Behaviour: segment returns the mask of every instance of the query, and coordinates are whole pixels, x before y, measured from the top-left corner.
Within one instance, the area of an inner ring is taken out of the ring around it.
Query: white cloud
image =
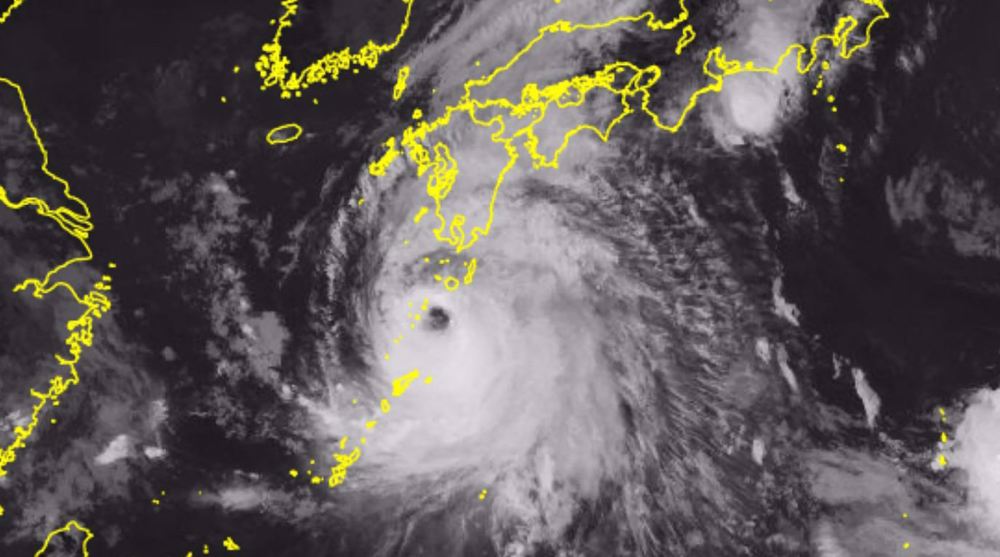
[[[111,441],[106,447],[95,459],[95,463],[99,465],[108,465],[114,462],[130,456],[131,452],[131,441],[128,435],[120,434]]]
[[[1000,390],[983,389],[972,396],[969,406],[955,431],[955,446],[951,462],[955,466],[964,470],[968,476],[970,513],[988,535],[1000,539]]]
[[[880,410],[881,402],[880,398],[876,391],[870,386],[863,371],[859,368],[855,367],[852,371],[856,391],[862,402],[866,416],[866,421],[869,428],[874,428]]]

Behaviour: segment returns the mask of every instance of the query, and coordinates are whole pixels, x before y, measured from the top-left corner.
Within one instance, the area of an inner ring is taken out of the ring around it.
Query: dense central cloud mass
[[[360,506],[384,511],[382,535],[371,541],[375,554],[427,552],[460,555],[485,545],[498,554],[793,555],[812,549],[835,556],[843,543],[829,522],[808,519],[808,508],[825,504],[822,488],[807,488],[809,474],[822,486],[836,484],[846,456],[797,454],[807,430],[829,430],[842,416],[814,405],[810,381],[796,373],[804,338],[778,322],[798,325],[797,310],[782,298],[779,267],[765,251],[748,192],[735,191],[721,204],[751,212],[725,233],[706,221],[694,199],[726,187],[698,181],[727,175],[695,168],[712,158],[693,154],[708,142],[722,151],[744,143],[772,146],[785,123],[802,112],[807,85],[793,70],[732,81],[718,98],[702,99],[707,116],[675,136],[653,134],[634,116],[608,144],[589,132],[574,136],[556,169],[533,169],[526,159],[507,173],[493,206],[494,183],[509,154],[490,137],[493,131],[458,117],[432,138],[446,143],[460,170],[440,211],[490,225],[476,244],[458,253],[435,237],[434,207],[413,167],[399,160],[379,179],[360,171],[354,192],[330,226],[321,290],[313,300],[322,323],[318,344],[324,394],[309,402],[319,447],[332,447],[344,436],[366,436],[361,458],[339,490]],[[438,85],[441,92],[428,100],[430,119],[462,90],[451,69],[482,57],[488,68],[512,37],[526,37],[561,12],[554,7],[500,18],[474,33],[462,22],[416,52],[413,75]],[[577,35],[563,43],[544,44],[476,94],[518,100],[526,83],[544,85],[604,63],[625,43],[641,49],[645,39],[628,30]],[[771,65],[789,43],[807,39],[825,27],[816,2],[799,2],[775,10],[740,4],[731,19],[716,19],[734,56]],[[620,109],[615,100],[595,96],[576,111],[555,111],[538,131],[541,145],[556,145],[573,126],[605,122]],[[668,66],[666,91],[691,91],[683,80],[694,79],[682,60]],[[731,250],[742,234],[756,269],[734,269]],[[605,8],[577,4],[574,21],[600,20]],[[475,278],[449,292],[442,277],[462,277],[474,266]],[[786,199],[801,205],[789,178],[784,178]],[[465,15],[464,23],[491,13],[487,5]],[[412,378],[407,391],[388,396],[403,377]],[[774,284],[763,297],[755,281],[762,277]],[[886,469],[872,464],[873,476]]]
[[[458,120],[443,133],[460,168],[445,209],[479,223],[495,208],[490,233],[460,255],[434,238],[432,217],[415,224],[423,182],[400,165],[380,180],[361,174],[356,199],[365,199],[363,207],[346,207],[331,228],[325,307],[344,310],[330,315],[321,349],[329,352],[325,373],[332,385],[325,403],[311,403],[322,437],[331,447],[342,435],[366,435],[364,454],[341,489],[378,500],[397,499],[406,527],[395,526],[383,539],[383,550],[398,543],[407,551],[461,554],[474,535],[465,533],[435,544],[411,532],[437,513],[456,515],[477,505],[490,511],[482,530],[503,555],[601,548],[607,554],[716,554],[733,548],[772,545],[771,552],[802,546],[803,541],[766,542],[753,537],[782,506],[765,507],[769,488],[760,481],[762,454],[752,455],[751,440],[761,446],[764,424],[748,422],[742,414],[790,395],[773,366],[769,342],[756,337],[752,307],[695,207],[690,191],[662,162],[627,162],[636,154],[617,141],[605,145],[588,132],[575,137],[556,170],[537,171],[522,163],[508,173],[493,208],[487,203],[506,152],[489,142],[489,131]],[[516,98],[524,82],[551,79],[549,67],[580,68],[582,51],[597,52],[619,37],[606,34],[573,42],[582,49],[519,61],[511,92],[492,85],[490,94]],[[615,105],[596,100],[579,111],[554,115],[550,135],[605,116]],[[378,411],[394,380],[418,370],[421,376],[403,395],[389,398],[391,411]],[[466,274],[475,259],[475,278],[452,293],[442,286],[441,276]],[[490,497],[478,502],[474,495],[486,487]],[[438,497],[419,496],[430,488]],[[558,144],[560,136],[540,138]]]
[[[410,216],[420,201],[419,184],[403,169],[379,181],[362,175],[358,196],[366,199],[362,210],[352,209],[332,227],[328,306],[348,309],[328,324],[329,335],[321,345],[336,355],[325,372],[332,378],[334,394],[320,413],[329,444],[353,430],[367,435],[363,456],[341,489],[425,505],[408,510],[418,519],[441,511],[416,494],[427,489],[469,500],[449,513],[477,504],[490,510],[489,534],[501,554],[516,555],[542,547],[578,549],[597,543],[611,553],[711,552],[749,542],[756,520],[763,520],[765,487],[746,481],[762,471],[752,460],[748,425],[739,413],[785,396],[768,348],[762,355],[752,329],[742,322],[753,320],[751,306],[693,205],[689,191],[662,165],[635,166],[607,152],[610,147],[582,137],[557,171],[514,171],[503,185],[491,234],[458,255],[430,234],[431,223],[414,224]],[[481,210],[482,190],[492,187],[490,176],[465,173],[447,200],[453,209]],[[422,375],[381,414],[378,401],[391,391],[391,381],[417,369]],[[464,275],[473,257],[478,265],[473,281],[449,293],[439,281],[442,274]],[[461,137],[481,130],[453,131],[458,157],[474,161],[475,140]],[[486,487],[490,496],[482,503],[474,495]],[[368,431],[363,423],[375,415],[379,423]],[[351,291],[348,284],[371,285]]]

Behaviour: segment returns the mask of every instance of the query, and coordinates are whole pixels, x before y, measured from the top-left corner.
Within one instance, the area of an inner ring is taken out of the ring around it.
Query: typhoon
[[[390,186],[371,181],[362,189],[366,204],[330,231],[340,251],[331,251],[330,278],[324,309],[323,367],[331,375],[330,401],[316,414],[331,446],[343,435],[365,435],[366,444],[341,489],[400,499],[398,530],[385,535],[424,544],[426,514],[468,512],[491,517],[475,527],[511,556],[542,547],[578,549],[597,542],[608,554],[707,551],[752,534],[753,521],[764,521],[766,493],[756,493],[751,477],[761,474],[746,446],[738,452],[741,415],[765,403],[779,406],[789,390],[770,363],[770,349],[758,356],[754,334],[740,330],[754,319],[751,306],[691,206],[690,193],[655,164],[620,180],[621,163],[587,145],[574,165],[568,158],[559,173],[512,173],[502,194],[502,210],[489,237],[461,255],[444,248],[407,216],[417,199],[412,179],[399,175]],[[473,281],[449,292],[440,282],[443,274],[465,275],[473,256],[477,267]],[[490,180],[467,185],[469,207],[489,194]],[[420,375],[403,394],[390,398],[393,382],[417,371]],[[464,555],[464,534],[431,551]],[[464,154],[479,147],[472,138],[460,141]],[[706,536],[697,525],[716,523],[719,529]],[[387,413],[378,404],[384,396],[392,403]],[[780,416],[774,411],[757,428]]]
[[[614,62],[625,51],[655,60],[664,58],[662,28],[679,28],[687,16],[660,25],[581,25],[581,33],[535,33],[532,24],[568,14],[560,6],[534,9],[522,18],[499,15],[497,6],[481,6],[406,62],[435,86],[427,108],[350,180],[356,189],[338,208],[323,240],[325,261],[310,300],[315,313],[313,357],[316,396],[304,402],[318,447],[357,445],[348,466],[335,470],[338,494],[365,518],[348,517],[336,544],[377,555],[849,555],[911,543],[915,537],[886,518],[883,530],[852,538],[842,513],[894,513],[927,487],[899,487],[890,463],[863,453],[823,444],[853,428],[845,415],[819,401],[813,385],[797,368],[816,365],[812,342],[799,331],[799,309],[784,299],[780,265],[769,239],[765,199],[745,189],[745,172],[773,172],[790,207],[803,205],[777,150],[784,127],[801,124],[811,96],[836,115],[836,95],[827,93],[843,78],[849,55],[868,45],[873,24],[889,16],[877,3],[840,3],[855,25],[829,17],[818,2],[795,2],[774,6],[744,2],[705,35],[724,44],[728,57],[668,61],[654,79],[637,65]],[[862,371],[834,353],[835,372],[851,376],[870,429],[878,418],[880,400]],[[576,3],[573,22],[627,21],[642,6]],[[850,152],[831,129],[828,157]],[[745,162],[723,170],[711,167],[739,152]],[[696,98],[697,124],[682,128]],[[378,523],[378,535],[360,536],[357,530]],[[805,57],[786,56],[800,40]],[[824,44],[810,39],[833,35],[842,39]]]
[[[306,403],[321,446],[357,445],[348,470],[336,471],[338,490],[387,524],[374,543],[376,554],[468,555],[487,547],[503,555],[550,554],[720,555],[737,548],[745,554],[794,554],[807,546],[806,496],[795,487],[802,475],[789,441],[800,424],[789,412],[802,396],[785,347],[795,336],[766,333],[778,321],[769,304],[745,286],[695,204],[694,187],[673,164],[698,142],[661,137],[640,117],[624,120],[621,107],[640,95],[628,85],[591,90],[573,80],[577,101],[521,110],[516,103],[593,65],[587,59],[646,38],[598,29],[568,45],[551,39],[524,53],[496,79],[476,84],[507,103],[470,98],[468,86],[441,76],[439,97],[457,96],[476,108],[463,113],[435,100],[431,105],[448,115],[447,126],[423,126],[414,165],[399,161],[356,176],[357,190],[329,229],[323,274],[312,300],[318,322],[315,363],[323,378],[320,399]],[[725,100],[714,105],[719,123],[709,132],[735,143],[774,124],[776,108],[748,131]],[[787,75],[744,85],[761,97],[785,95]],[[534,132],[524,144],[499,140],[527,119]],[[530,164],[531,151],[555,150],[559,164]],[[786,39],[809,33],[809,6],[798,8],[803,28],[784,31]],[[787,45],[768,35],[773,47],[747,51],[777,59]],[[607,82],[645,79],[620,67]],[[577,5],[578,20],[609,18],[604,7],[582,15]],[[697,82],[672,85],[674,93],[691,95]],[[466,241],[471,223],[483,223],[475,242]],[[489,59],[490,53],[464,49],[463,57]],[[427,171],[421,157],[445,161]],[[689,104],[665,99],[665,110]],[[443,203],[431,193],[448,187]],[[458,171],[443,179],[441,165]],[[618,138],[608,138],[611,123],[617,126]],[[455,34],[476,32],[459,26]]]

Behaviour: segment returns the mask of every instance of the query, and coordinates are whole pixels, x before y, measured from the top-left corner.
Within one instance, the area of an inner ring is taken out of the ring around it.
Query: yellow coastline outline
[[[278,86],[282,100],[301,96],[303,91],[313,84],[322,84],[338,80],[342,72],[352,70],[356,73],[359,68],[374,69],[378,65],[380,57],[392,51],[399,45],[409,26],[414,0],[401,0],[406,7],[403,21],[393,42],[380,44],[371,39],[355,53],[348,47],[328,53],[297,72],[289,69],[291,62],[284,54],[281,42],[284,31],[292,27],[292,20],[299,8],[298,0],[282,0],[281,5],[284,11],[277,21],[271,20],[277,27],[271,40],[262,46],[262,52],[254,65],[262,81],[261,91]]]
[[[680,0],[681,14],[669,22],[659,21],[652,12],[616,18],[602,23],[576,25],[562,20],[539,30],[539,34],[508,61],[485,77],[467,81],[464,96],[438,119],[416,123],[405,131],[399,144],[422,176],[428,172],[427,192],[435,201],[435,214],[439,223],[435,236],[461,252],[489,233],[493,222],[495,201],[504,178],[520,157],[515,141],[521,140],[535,168],[558,168],[559,160],[573,136],[587,129],[606,143],[614,127],[639,108],[659,130],[677,133],[702,94],[721,92],[724,78],[742,73],[777,73],[789,57],[795,55],[797,72],[807,74],[819,58],[817,49],[822,41],[829,41],[845,60],[870,43],[873,25],[889,16],[881,0],[857,0],[863,4],[876,7],[882,12],[867,24],[864,41],[852,46],[847,41],[859,22],[852,16],[842,16],[831,33],[817,36],[808,47],[797,43],[789,46],[772,67],[758,67],[751,61],[728,60],[718,46],[707,54],[702,72],[713,81],[692,94],[676,122],[666,123],[649,108],[650,90],[663,77],[661,67],[654,65],[642,68],[629,62],[613,62],[591,75],[581,75],[541,88],[534,82],[522,87],[522,100],[516,103],[504,98],[481,101],[472,98],[472,89],[486,86],[516,63],[547,35],[608,28],[619,24],[644,22],[651,31],[671,30],[688,19],[688,10]],[[15,461],[16,454],[35,431],[40,414],[49,404],[58,405],[58,397],[81,381],[76,367],[85,348],[93,344],[93,321],[111,309],[109,276],[105,275],[82,297],[70,283],[54,280],[57,274],[74,264],[91,262],[94,256],[87,238],[93,227],[88,205],[71,193],[68,182],[50,171],[48,154],[31,117],[21,86],[0,76],[0,83],[14,88],[43,159],[41,171],[63,187],[63,196],[83,209],[79,213],[62,206],[52,210],[44,200],[30,196],[14,202],[0,185],[0,202],[13,211],[33,206],[38,214],[52,220],[81,245],[85,254],[68,260],[50,269],[43,278],[28,278],[13,288],[14,293],[31,288],[32,296],[39,299],[62,287],[84,310],[80,316],[67,322],[69,358],[54,354],[59,365],[69,370],[69,378],[56,374],[45,393],[30,390],[36,400],[29,425],[15,427],[15,440],[0,452],[0,478],[8,473],[7,466]],[[464,113],[479,127],[499,129],[490,136],[504,147],[510,158],[496,179],[489,205],[489,216],[484,227],[474,227],[466,240],[465,215],[457,214],[447,223],[441,208],[457,177],[459,169],[446,144],[438,142],[429,149],[422,142],[429,134],[450,124],[453,113]],[[297,0],[283,0],[284,11],[272,41],[266,44],[255,66],[263,81],[262,90],[278,86],[284,99],[295,97],[312,84],[338,80],[341,72],[355,67],[376,68],[380,56],[397,48],[409,25],[413,0],[402,0],[406,7],[405,18],[393,43],[378,44],[371,40],[354,54],[348,47],[328,54],[298,72],[288,71],[289,59],[281,54],[281,31],[292,26],[291,19],[298,9]],[[564,134],[561,144],[548,157],[539,151],[535,129],[553,104],[560,108],[582,106],[589,92],[600,88],[621,97],[622,112],[603,128],[583,123]],[[476,110],[503,109],[514,115],[539,111],[540,115],[511,135],[504,137],[507,124],[502,114],[486,120],[476,118]],[[81,545],[85,557],[89,556],[87,545],[95,534],[74,520],[48,534],[36,557],[43,555],[54,536],[74,529],[86,535]],[[266,138],[271,145],[295,141],[302,134],[302,127],[293,123],[273,128]],[[376,175],[402,153],[390,137],[386,154],[369,169]],[[688,24],[675,50],[678,55],[694,38],[693,28]],[[272,133],[284,128],[298,129],[292,138],[272,141]],[[360,454],[356,447],[350,456],[337,459],[344,473]],[[397,101],[406,87],[402,71],[392,95]],[[24,0],[15,0],[0,16],[2,24]],[[618,74],[631,75],[626,84],[619,84]],[[634,97],[640,97],[638,107],[632,104]]]
[[[273,127],[267,134],[265,138],[270,145],[278,145],[293,142],[300,138],[303,132],[302,126],[293,122]],[[276,138],[273,136],[287,130],[293,130],[293,134],[288,137],[284,138]]]
[[[949,441],[949,437],[945,429],[945,425],[947,422],[947,415],[944,407],[938,407],[939,422],[941,431],[939,435],[939,449],[936,459],[936,463],[943,469],[947,467],[949,463],[947,458],[945,455],[945,450]]]
[[[393,101],[397,101],[401,98],[407,87],[407,83],[411,70],[409,66],[404,66],[399,69],[397,76],[397,80],[394,86],[392,94]]]
[[[0,24],[4,24],[14,11],[23,4],[24,0],[12,0],[11,4],[2,12],[0,12]]]
[[[682,30],[682,37],[679,39],[675,48],[675,55],[681,55],[685,47],[694,41],[696,37],[696,33],[692,25],[688,24]]]
[[[559,21],[541,28],[533,39],[489,74],[465,82],[463,95],[436,119],[423,121],[422,112],[414,114],[415,123],[405,129],[399,138],[391,136],[383,144],[385,152],[368,166],[372,176],[383,176],[394,161],[404,154],[415,164],[417,177],[426,176],[426,192],[434,201],[434,212],[438,225],[433,231],[437,240],[448,244],[460,253],[488,234],[494,218],[494,206],[504,178],[521,156],[515,143],[520,138],[535,168],[559,169],[559,160],[573,136],[586,130],[592,132],[603,142],[607,142],[614,128],[630,114],[641,110],[658,130],[676,133],[680,130],[702,95],[721,92],[725,77],[743,73],[764,73],[776,75],[790,57],[795,56],[797,73],[805,75],[820,61],[819,47],[827,40],[845,61],[870,44],[872,31],[877,23],[890,17],[881,0],[857,0],[862,4],[875,7],[879,13],[865,26],[865,41],[850,46],[849,38],[860,22],[853,16],[840,16],[831,33],[820,34],[807,45],[799,43],[790,44],[771,66],[759,66],[752,61],[728,60],[719,45],[709,51],[702,66],[703,74],[710,78],[710,82],[692,93],[676,121],[668,123],[649,108],[650,90],[662,77],[662,69],[654,64],[643,68],[629,62],[620,61],[607,64],[593,75],[580,75],[540,88],[536,82],[522,86],[520,102],[502,98],[483,101],[472,98],[473,90],[490,84],[549,35],[604,29],[624,23],[643,23],[652,31],[673,30],[688,20],[689,12],[683,0],[679,0],[680,13],[670,21],[661,21],[650,10],[635,16],[624,16],[600,23],[574,23]],[[425,141],[432,132],[448,127],[454,114],[465,114],[476,126],[492,130],[491,141],[504,147],[509,159],[494,183],[485,226],[473,228],[468,241],[464,228],[466,216],[458,212],[449,223],[442,213],[442,205],[457,180],[458,166],[447,145],[439,141],[429,148]],[[539,151],[539,138],[533,129],[542,121],[553,104],[559,108],[582,106],[589,91],[602,88],[619,96],[622,110],[604,129],[588,124],[581,124],[565,133],[560,144],[547,156]],[[347,454],[332,454],[338,465],[331,468],[328,484],[332,489],[345,481],[348,468],[359,460],[361,449],[359,445]],[[507,124],[502,113],[487,119],[478,118],[476,112],[484,109],[504,109],[514,118],[536,114],[527,125],[506,136]],[[462,282],[456,277],[434,276],[449,291],[471,284],[477,265],[473,257]],[[677,56],[696,38],[692,25],[685,25],[675,48]],[[400,70],[393,92],[394,101],[402,94],[409,67]],[[430,210],[422,205],[412,219],[418,224]],[[399,378],[408,385],[420,374],[417,369]],[[624,84],[619,83],[618,75],[627,72],[632,74]],[[377,419],[366,422],[366,429],[374,429]],[[383,398],[382,412],[389,413],[388,401]],[[347,436],[341,438],[340,449],[345,450]],[[311,484],[322,483],[322,478],[311,477]],[[393,396],[401,395],[394,383]],[[299,471],[292,469],[289,474],[295,478]],[[823,71],[829,68],[828,62],[822,61]],[[633,97],[641,99],[636,107]],[[388,351],[383,359],[391,359]]]
[[[710,78],[710,83],[693,92],[675,122],[667,123],[649,108],[650,90],[662,77],[662,69],[655,65],[641,68],[629,62],[620,61],[611,63],[592,75],[580,75],[540,88],[536,82],[522,86],[520,103],[503,98],[482,101],[472,98],[473,89],[486,86],[516,63],[548,35],[606,28],[623,23],[643,23],[652,31],[671,30],[688,20],[689,12],[683,0],[679,0],[680,13],[671,21],[662,21],[649,11],[636,16],[623,16],[601,23],[587,24],[559,21],[540,29],[536,36],[504,63],[487,75],[467,81],[463,86],[464,92],[456,104],[447,107],[442,115],[434,120],[420,121],[406,128],[399,139],[393,136],[384,141],[384,154],[369,164],[369,172],[374,176],[383,176],[389,166],[404,153],[415,164],[417,177],[427,175],[426,192],[434,201],[438,226],[433,230],[437,240],[451,245],[458,254],[489,233],[493,221],[495,202],[504,178],[520,157],[515,141],[520,138],[535,168],[559,168],[559,156],[567,149],[571,138],[584,130],[592,131],[602,142],[607,142],[613,129],[627,116],[637,111],[632,97],[639,97],[638,110],[644,113],[658,130],[674,133],[679,131],[702,95],[721,92],[725,77],[742,73],[765,73],[776,75],[790,56],[795,56],[797,73],[805,75],[820,60],[819,47],[825,41],[829,41],[841,58],[848,59],[870,44],[873,27],[889,15],[881,0],[857,0],[863,4],[876,7],[879,12],[865,27],[865,40],[852,46],[848,39],[860,23],[852,15],[839,18],[832,32],[819,35],[808,46],[798,43],[790,44],[772,66],[759,66],[752,61],[727,60],[720,45],[709,51],[702,66],[703,74]],[[498,174],[489,203],[485,227],[474,227],[468,240],[464,229],[466,216],[458,212],[449,223],[442,213],[442,205],[457,180],[458,166],[447,145],[440,141],[428,148],[426,140],[430,134],[451,124],[451,117],[458,113],[465,114],[476,126],[491,129],[491,141],[503,146],[508,156],[508,162]],[[539,152],[539,139],[534,130],[553,104],[560,108],[581,106],[592,89],[604,89],[619,96],[622,110],[604,129],[583,123],[565,133],[559,146],[548,156]],[[478,118],[476,112],[485,109],[504,109],[514,118],[536,114],[527,125],[506,136],[507,124],[502,113],[487,119]],[[344,481],[347,467],[356,462],[358,454],[352,451],[351,456],[333,455],[340,464],[329,479],[331,489]],[[692,25],[685,25],[674,51],[677,56],[696,38]],[[434,276],[449,291],[457,290],[460,283],[457,277]],[[470,284],[476,269],[476,260],[472,259],[463,284]],[[412,220],[418,224],[427,213],[428,207],[421,206]],[[624,85],[617,84],[619,74],[625,72],[632,74]],[[396,99],[401,92],[402,70],[393,92]],[[371,420],[367,426],[370,430],[378,421]],[[823,61],[823,70],[829,69],[828,63]],[[346,437],[341,440],[341,450],[346,442]]]
[[[30,128],[37,147],[42,156],[41,170],[48,177],[62,186],[62,194],[69,201],[79,206],[81,212],[76,212],[66,207],[51,208],[44,200],[36,197],[26,197],[18,201],[11,200],[5,187],[0,184],[0,203],[12,211],[33,208],[38,215],[53,220],[65,232],[79,243],[85,255],[73,257],[49,270],[43,278],[27,278],[12,288],[15,293],[30,288],[33,298],[40,299],[58,289],[64,290],[84,309],[80,315],[65,324],[69,334],[65,341],[70,356],[54,354],[57,364],[68,371],[68,375],[58,374],[52,377],[45,393],[32,388],[29,395],[36,401],[33,405],[30,422],[25,426],[14,427],[14,440],[0,451],[0,478],[9,474],[8,466],[16,460],[18,451],[24,448],[38,426],[40,414],[50,405],[59,406],[58,398],[68,390],[81,382],[77,367],[84,349],[93,344],[93,321],[111,309],[111,300],[106,294],[110,289],[111,276],[103,275],[90,291],[81,296],[72,285],[64,281],[55,280],[56,275],[72,265],[87,263],[93,260],[93,253],[88,241],[89,234],[93,227],[89,208],[85,202],[71,193],[69,183],[50,170],[48,153],[31,116],[22,87],[8,78],[0,77],[0,85],[10,87],[17,93],[25,119]],[[115,263],[110,263],[109,268],[115,268]],[[0,516],[5,512],[0,505]]]
[[[43,557],[50,543],[55,536],[64,533],[69,533],[71,529],[75,529],[85,535],[81,543],[83,557],[89,557],[88,543],[95,537],[92,531],[75,520],[71,520],[63,526],[49,532],[42,546],[34,555],[34,557]]]
[[[640,67],[630,62],[620,61],[610,63],[591,75],[579,75],[540,88],[536,82],[523,85],[520,102],[498,97],[483,101],[473,98],[474,89],[487,86],[527,54],[547,36],[604,29],[623,24],[644,24],[651,31],[672,30],[688,20],[689,12],[684,1],[679,0],[680,13],[670,21],[661,21],[650,10],[634,16],[623,16],[599,23],[573,23],[563,20],[541,27],[536,36],[504,63],[487,75],[465,82],[463,95],[437,118],[418,122],[406,128],[399,138],[391,137],[385,141],[383,155],[369,165],[369,172],[375,176],[384,175],[389,165],[404,153],[416,167],[417,177],[426,177],[425,191],[433,201],[437,226],[433,231],[438,241],[449,244],[457,254],[469,248],[491,230],[496,199],[505,177],[520,157],[515,141],[521,141],[535,168],[558,168],[559,158],[575,135],[588,130],[606,143],[614,128],[631,113],[643,112],[657,129],[673,133],[679,131],[702,96],[721,91],[726,77],[747,73],[776,74],[793,55],[796,72],[805,75],[820,61],[819,47],[826,41],[836,49],[836,54],[846,60],[870,44],[872,31],[877,23],[890,17],[882,0],[856,0],[861,4],[876,8],[879,12],[865,25],[865,39],[851,46],[849,38],[860,22],[853,15],[841,16],[831,32],[818,35],[808,45],[797,43],[790,44],[771,66],[761,66],[752,61],[728,60],[720,46],[713,47],[707,54],[701,69],[711,82],[692,92],[675,122],[666,122],[649,107],[651,88],[662,78],[662,69],[656,65]],[[442,212],[442,204],[455,184],[459,170],[447,144],[439,141],[430,146],[425,143],[429,135],[448,126],[456,114],[464,114],[477,126],[491,130],[491,141],[502,146],[508,154],[508,162],[498,173],[489,203],[486,224],[465,231],[466,215],[457,212],[449,221]],[[549,157],[539,152],[535,127],[544,120],[547,110],[553,105],[564,108],[582,105],[588,93],[596,89],[606,90],[620,97],[622,111],[603,129],[589,124],[581,124],[565,133],[560,144]],[[489,109],[504,110],[514,118],[537,113],[528,124],[508,135],[506,115],[500,114],[484,120],[477,117],[477,112]],[[619,74],[627,72],[631,77],[620,85]],[[687,35],[686,44],[694,38],[693,29]]]

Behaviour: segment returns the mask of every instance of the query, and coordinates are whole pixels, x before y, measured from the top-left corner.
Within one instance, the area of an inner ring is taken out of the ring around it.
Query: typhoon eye
[[[433,331],[442,331],[449,327],[451,320],[450,314],[446,310],[439,306],[433,306],[427,314],[426,327]]]

